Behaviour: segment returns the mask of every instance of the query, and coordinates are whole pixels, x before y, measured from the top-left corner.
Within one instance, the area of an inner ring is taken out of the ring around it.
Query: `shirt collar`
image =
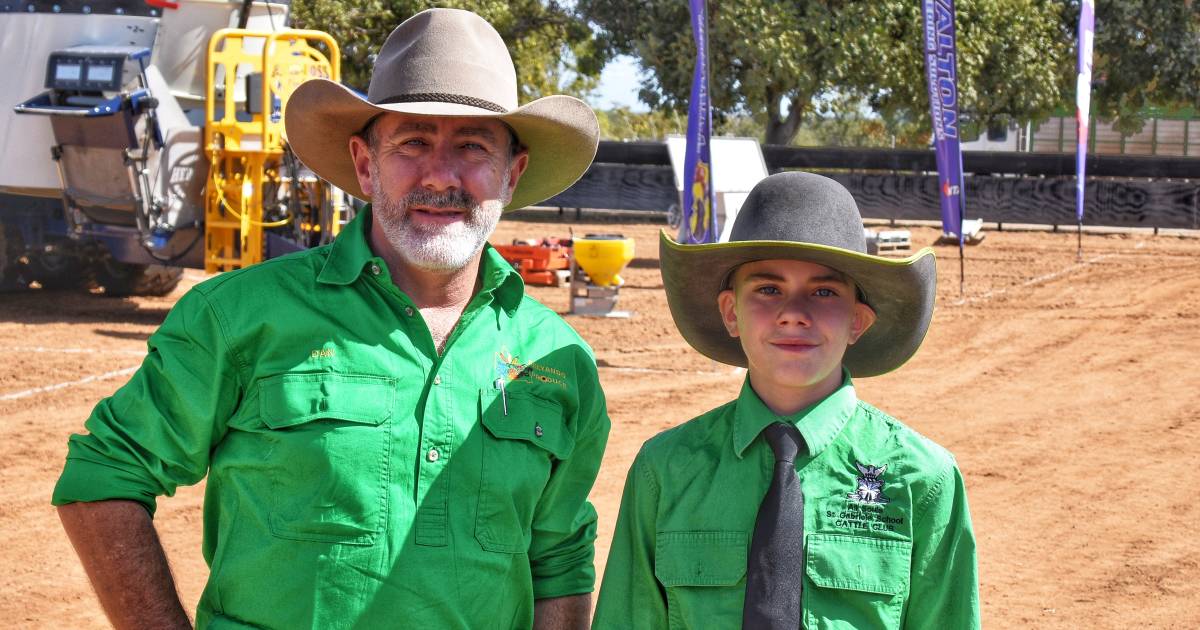
[[[736,403],[733,436],[735,452],[740,459],[747,448],[770,423],[783,422],[795,425],[804,439],[809,456],[815,456],[831,444],[852,416],[858,401],[849,373],[843,369],[843,380],[841,385],[827,397],[809,407],[789,416],[780,416],[771,411],[753,390],[748,375]]]
[[[357,280],[370,263],[377,260],[368,243],[367,232],[370,221],[371,207],[369,203],[352,221],[345,226],[332,245],[327,259],[318,276],[318,282],[329,284],[347,285]],[[484,244],[480,265],[480,276],[482,280],[481,294],[491,294],[500,306],[511,315],[524,296],[524,284],[518,272],[489,244]]]
[[[333,243],[325,263],[317,278],[318,282],[329,284],[346,285],[355,281],[374,257],[367,240],[367,228],[370,224],[370,204],[360,211],[356,217],[344,227]]]
[[[480,270],[482,281],[481,293],[492,293],[498,304],[510,315],[516,310],[524,296],[524,283],[518,272],[499,253],[490,243],[485,243],[481,257]]]

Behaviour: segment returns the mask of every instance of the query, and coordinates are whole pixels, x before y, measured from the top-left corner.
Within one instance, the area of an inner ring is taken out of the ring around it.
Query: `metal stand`
[[[1077,262],[1082,262],[1082,220],[1080,219],[1077,223]]]
[[[603,287],[593,284],[588,276],[576,263],[572,256],[570,267],[571,286],[570,313],[576,315],[596,317],[627,318],[631,316],[630,312],[615,310],[619,296],[619,286]]]

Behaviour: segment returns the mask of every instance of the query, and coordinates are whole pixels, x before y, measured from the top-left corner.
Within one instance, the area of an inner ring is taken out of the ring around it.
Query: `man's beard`
[[[489,200],[481,202],[461,187],[441,194],[418,188],[399,200],[391,198],[381,186],[377,186],[372,199],[372,209],[387,239],[406,263],[423,270],[437,272],[449,272],[461,270],[476,256],[497,225],[505,204],[504,200]],[[445,225],[420,225],[413,221],[409,208],[414,206],[457,209],[465,213],[464,221]],[[507,190],[509,176],[505,170],[501,190]],[[377,185],[380,180],[376,171],[373,175]]]

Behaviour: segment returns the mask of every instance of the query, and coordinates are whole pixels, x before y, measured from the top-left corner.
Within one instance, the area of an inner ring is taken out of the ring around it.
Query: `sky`
[[[624,106],[640,112],[649,111],[647,107],[638,101],[637,95],[640,85],[638,78],[638,68],[636,60],[630,56],[623,55],[615,58],[606,65],[601,74],[599,86],[591,100],[590,104],[594,107],[600,109],[610,109],[615,107]]]

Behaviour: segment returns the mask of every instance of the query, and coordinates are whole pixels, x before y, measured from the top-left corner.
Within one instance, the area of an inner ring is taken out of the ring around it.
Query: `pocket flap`
[[[677,531],[659,533],[656,537],[654,576],[666,587],[686,586],[730,586],[738,583],[745,576],[747,557],[747,533],[740,531]]]
[[[307,373],[303,374],[284,374],[263,379],[259,385],[259,410],[264,423],[274,430],[299,425],[318,418],[333,419],[378,426],[391,416],[396,388],[396,380],[388,377],[326,373]]]
[[[481,411],[483,426],[496,438],[522,440],[544,449],[560,460],[567,459],[574,447],[574,438],[568,431],[563,418],[563,409],[557,402],[525,392],[510,390],[502,397],[498,389],[481,389]]]
[[[912,543],[908,541],[887,540],[864,537],[830,534],[812,534],[807,537],[806,573],[817,586],[889,595],[893,595],[907,591],[909,581]]]

